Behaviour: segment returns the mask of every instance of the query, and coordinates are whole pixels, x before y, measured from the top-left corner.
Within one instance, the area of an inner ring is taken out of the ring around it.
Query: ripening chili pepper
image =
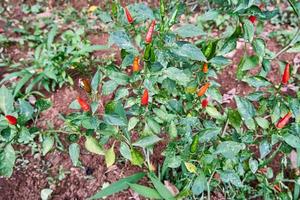
[[[263,4],[262,2],[259,6],[259,9],[262,10],[265,6],[264,2]]]
[[[200,97],[204,95],[208,88],[209,88],[210,84],[208,81],[207,83],[206,83],[202,86],[198,92],[197,96],[198,95]]]
[[[4,29],[0,28],[0,33],[3,33],[4,31]]]
[[[147,44],[151,43],[152,39],[152,37],[154,30],[156,22],[154,19],[151,23],[151,24],[146,35],[146,37],[145,41]]]
[[[148,91],[146,88],[143,93],[143,95],[141,99],[141,105],[143,106],[147,106],[148,105],[149,95]]]
[[[80,87],[84,89],[87,93],[91,93],[92,88],[91,90],[91,84],[89,79],[85,78],[86,79],[80,79],[79,81]]]
[[[8,123],[12,125],[16,125],[17,123],[17,118],[11,115],[6,115],[5,118],[7,119]]]
[[[276,185],[275,184],[273,188],[278,192],[281,192],[282,191],[280,186],[277,184]]]
[[[85,100],[80,97],[78,97],[77,100],[80,105],[80,106],[82,109],[83,110],[86,112],[90,110],[90,106],[89,105]]]
[[[256,20],[256,16],[251,15],[248,19],[250,20],[252,24],[254,24]]]
[[[133,23],[134,20],[131,15],[127,7],[124,8],[128,23],[131,23],[129,24]]]
[[[139,63],[139,57],[135,57],[133,62],[132,71],[134,72],[138,72],[140,70]]]
[[[285,67],[284,72],[282,78],[282,84],[287,84],[289,80],[290,76],[290,65],[288,62]]]
[[[277,122],[276,127],[279,129],[283,128],[289,121],[289,120],[292,116],[292,113],[290,112],[289,111],[286,115]]]
[[[202,68],[203,73],[207,73],[208,71],[208,63],[204,63],[203,66],[203,70]]]
[[[190,146],[190,151],[191,153],[195,153],[196,152],[198,148],[199,138],[199,134],[196,134],[194,137],[192,142]]]
[[[257,172],[261,174],[266,174],[268,170],[267,168],[260,168],[262,169],[258,169]]]
[[[209,102],[210,101],[206,98],[202,100],[201,104],[203,109],[206,108]]]

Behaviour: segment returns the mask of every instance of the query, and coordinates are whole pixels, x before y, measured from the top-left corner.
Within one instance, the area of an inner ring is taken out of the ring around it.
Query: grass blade
[[[126,189],[129,187],[128,183],[135,183],[145,176],[145,173],[141,172],[137,173],[128,177],[121,179],[118,181],[114,183],[113,183],[107,187],[93,195],[92,197],[88,198],[90,200],[104,198],[102,197],[108,196]]]

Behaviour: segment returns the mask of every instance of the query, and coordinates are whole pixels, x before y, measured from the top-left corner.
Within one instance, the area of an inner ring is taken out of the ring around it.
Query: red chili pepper
[[[203,64],[203,70],[202,68],[203,73],[207,73],[208,71],[208,64],[206,63]]]
[[[141,99],[141,105],[143,106],[147,106],[148,105],[148,101],[149,97],[148,91],[146,88],[143,93],[143,95]]]
[[[203,96],[209,87],[210,85],[210,83],[208,82],[204,84],[200,89],[197,94],[199,97]]]
[[[132,68],[133,73],[134,72],[138,72],[140,67],[139,66],[139,57],[135,57],[134,60]]]
[[[289,121],[289,120],[292,116],[292,113],[290,112],[289,111],[286,115],[277,122],[276,127],[279,129],[283,128]]]
[[[5,118],[7,119],[8,123],[12,125],[16,125],[17,123],[17,118],[13,116],[9,115],[6,115]]]
[[[204,99],[203,99],[201,103],[202,105],[203,110],[205,108],[206,108],[209,102],[210,101],[206,98]]]
[[[282,192],[281,188],[277,183],[275,186],[274,184],[274,189],[278,192]]]
[[[125,13],[127,18],[128,23],[133,23],[134,20],[131,15],[127,7],[123,8],[125,9]]]
[[[248,19],[253,23],[251,24],[254,24],[256,20],[256,16],[252,16],[254,15],[250,16]]]
[[[284,72],[282,78],[282,84],[287,84],[289,80],[290,76],[290,65],[288,62],[285,67]]]
[[[0,33],[3,33],[4,31],[4,29],[0,28]]]
[[[154,30],[156,22],[157,21],[153,20],[150,26],[146,35],[146,37],[145,41],[147,44],[151,43],[152,39],[152,37]]]
[[[89,105],[85,100],[80,97],[78,97],[77,100],[80,105],[82,109],[82,110],[86,111],[86,112],[90,110],[90,106]]]

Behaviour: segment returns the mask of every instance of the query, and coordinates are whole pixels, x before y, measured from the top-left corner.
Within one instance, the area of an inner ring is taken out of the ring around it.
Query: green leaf
[[[115,95],[115,99],[116,101],[128,96],[129,94],[129,92],[127,88],[120,88],[116,91]]]
[[[192,60],[201,61],[205,61],[206,63],[206,59],[204,55],[201,50],[196,46],[192,44],[184,44],[180,47],[178,48],[173,52],[176,53],[178,55],[185,57]]]
[[[99,155],[103,155],[105,154],[102,147],[100,145],[96,139],[91,136],[86,136],[85,147],[89,152],[94,153]]]
[[[262,59],[265,55],[265,43],[263,39],[257,38],[255,39],[254,39],[252,44],[254,49],[254,50],[260,59],[262,60]]]
[[[69,155],[74,166],[78,166],[79,162],[80,150],[80,146],[76,143],[72,143],[69,147]]]
[[[25,101],[26,100],[19,99],[19,103],[20,113],[22,114],[27,118],[31,118],[34,116],[32,116],[34,112],[34,109],[29,102]]]
[[[170,79],[175,81],[180,85],[186,86],[189,81],[190,81],[190,77],[184,73],[184,71],[174,67],[170,67],[165,70],[165,72],[166,76]]]
[[[58,25],[54,24],[48,35],[47,44],[47,48],[50,49],[56,35],[57,31],[57,26]]]
[[[243,119],[246,126],[251,130],[255,130],[255,123],[253,119],[253,118],[255,115],[256,111],[253,105],[247,99],[240,97],[236,96],[234,97],[237,105],[238,110]]]
[[[258,166],[258,161],[254,159],[250,158],[249,161],[249,166],[252,173],[255,174],[256,170],[257,172]]]
[[[232,159],[242,150],[245,149],[245,144],[236,142],[234,141],[224,141],[217,146],[217,151],[216,149],[215,154],[222,154],[225,158]]]
[[[244,38],[250,42],[251,43],[253,39],[254,35],[254,30],[255,32],[254,25],[249,21],[251,20],[245,19],[244,18],[243,22]]]
[[[284,141],[289,145],[294,148],[295,148],[299,149],[300,147],[300,139],[299,137],[292,134],[287,134],[283,136]]]
[[[176,129],[176,124],[173,122],[175,121],[171,121],[170,125],[169,126],[168,132],[171,139],[173,139],[177,137],[178,136],[177,127]]]
[[[218,119],[223,119],[223,117],[221,113],[214,107],[213,106],[209,106],[205,108],[207,109],[206,110],[207,114],[213,118]]]
[[[74,102],[73,100],[69,106],[70,109],[74,109],[78,110],[82,108],[81,107],[77,100],[74,100]]]
[[[267,140],[263,140],[260,144],[259,146],[260,158],[262,159],[266,157],[264,156],[266,156],[270,153],[271,149],[271,147],[268,141]]]
[[[133,129],[138,123],[140,120],[139,119],[135,117],[132,117],[129,119],[128,126],[127,130],[129,131]]]
[[[127,125],[126,121],[122,118],[116,115],[111,115],[105,114],[103,118],[104,122],[110,125],[121,126],[125,126]]]
[[[124,49],[128,52],[133,54],[136,55],[138,54],[138,52],[132,44],[129,37],[126,32],[122,31],[111,32],[109,39],[109,45],[115,44],[122,49]]]
[[[11,144],[9,144],[3,149],[1,149],[0,154],[0,176],[10,177],[12,175],[13,171],[14,163],[15,165],[16,156],[15,152]]]
[[[43,137],[42,146],[42,155],[45,156],[52,148],[54,144],[54,140],[53,137],[49,136],[45,136]]]
[[[154,120],[151,118],[147,118],[147,124],[151,130],[152,131],[157,134],[159,134],[161,129],[160,125]]]
[[[251,77],[246,77],[241,80],[243,81],[249,84],[249,85],[257,88],[262,87],[266,87],[272,84],[265,78],[261,76],[253,76]]]
[[[201,130],[199,134],[200,134],[199,142],[202,143],[210,142],[212,139],[217,137],[220,133],[222,129],[220,128],[206,128],[208,129]]]
[[[206,34],[201,28],[196,26],[192,24],[187,24],[183,25],[177,28],[174,32],[178,35],[183,38],[192,37],[194,37],[202,35],[206,35]]]
[[[209,64],[210,63],[214,65],[221,66],[229,65],[231,62],[231,60],[222,56],[216,56],[209,60]]]
[[[41,112],[46,110],[52,106],[52,103],[50,99],[47,99],[41,98],[37,100],[35,104],[35,107]],[[79,107],[80,109],[80,104]]]
[[[223,171],[225,172],[220,172],[220,176],[223,182],[227,183],[231,183],[237,187],[243,187],[243,183],[241,182],[240,178],[235,172],[229,171]]]
[[[92,90],[96,93],[98,91],[98,87],[102,78],[102,74],[100,70],[98,70],[95,74],[93,78],[92,79],[91,84]]]
[[[51,195],[53,191],[54,190],[50,189],[46,188],[47,189],[42,189],[41,192],[41,198],[42,200],[46,200],[50,199]]]
[[[113,165],[115,161],[115,156],[116,158],[114,150],[114,144],[112,147],[105,152],[105,158],[106,166],[109,167]]]
[[[260,127],[264,129],[268,129],[269,127],[269,121],[267,119],[260,117],[256,117],[255,119],[257,123]]]
[[[205,191],[207,190],[207,180],[204,173],[202,171],[197,177],[194,182],[192,186],[192,191],[194,195],[199,195]]]
[[[148,173],[148,176],[153,184],[155,188],[162,197],[167,200],[175,200],[175,199],[171,193],[160,181],[155,175],[154,173]]]
[[[88,198],[90,200],[103,198],[104,197],[109,196],[115,193],[119,192],[123,190],[125,190],[129,187],[128,184],[129,183],[135,183],[137,182],[145,176],[145,173],[141,172],[140,172],[138,173],[137,173],[128,177],[121,179],[118,181],[114,183],[113,183],[107,187],[93,195],[92,197]]]
[[[104,82],[104,83],[102,87],[102,91],[103,95],[108,95],[114,92],[114,91],[118,86],[119,85],[116,81],[112,80],[111,80]]]
[[[236,110],[232,110],[230,109],[228,113],[228,119],[230,124],[236,129],[240,128],[242,120],[240,115],[238,111]]]
[[[258,56],[253,56],[247,57],[249,56],[244,56],[241,60],[239,64],[238,63],[237,76],[238,80],[240,80],[244,77],[245,73],[245,71],[247,71],[251,69],[256,67],[259,63],[259,59]]]
[[[134,148],[132,148],[130,152],[131,158],[131,162],[133,165],[137,165],[141,167],[142,163],[143,165],[144,160],[143,156],[139,151]]]
[[[10,90],[9,91],[6,87],[2,86],[0,89],[0,108],[2,112],[6,115],[12,113],[14,109],[13,104],[14,101],[13,96]]]
[[[216,20],[217,16],[218,18],[219,12],[216,10],[208,10],[207,12],[202,15],[198,17],[198,20],[203,21]]]
[[[133,190],[140,195],[147,198],[152,199],[162,199],[161,195],[154,189],[148,187],[142,186],[144,185],[134,184],[128,183],[128,184],[132,190]]]
[[[126,143],[122,142],[121,141],[120,148],[120,152],[123,157],[129,160],[131,160],[131,152],[129,147]]]
[[[138,3],[134,4],[130,4],[128,7],[131,13],[133,18],[134,18],[136,22],[142,22],[148,19],[155,19],[152,9],[145,3]]]
[[[16,96],[20,90],[30,79],[33,75],[34,74],[29,73],[25,73],[27,74],[24,74],[21,80],[19,80],[14,89],[13,96]]]
[[[235,38],[230,38],[226,40],[223,43],[222,47],[218,50],[217,55],[221,56],[226,54],[230,52],[235,49],[236,49],[237,41],[237,39]]]
[[[161,137],[160,139],[159,137],[155,135],[150,135],[152,136],[147,136],[141,139],[140,139],[131,145],[136,146],[138,146],[144,148],[149,147],[147,146],[151,146],[155,144],[160,141],[161,141]]]

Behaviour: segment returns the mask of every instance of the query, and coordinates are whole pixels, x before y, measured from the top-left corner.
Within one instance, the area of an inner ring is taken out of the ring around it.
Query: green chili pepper
[[[147,44],[144,52],[144,58],[143,56],[144,60],[145,61],[147,62],[150,61],[151,55],[152,43],[148,43],[150,44]]]
[[[191,153],[195,153],[196,152],[198,148],[199,138],[199,134],[196,134],[193,139],[192,143],[190,147],[190,151]]]
[[[112,14],[115,18],[117,16],[117,12],[118,8],[116,2],[113,2],[112,5],[111,9],[112,13]]]
[[[210,55],[212,51],[213,45],[212,41],[209,41],[209,42],[205,50],[204,54],[207,59]]]

